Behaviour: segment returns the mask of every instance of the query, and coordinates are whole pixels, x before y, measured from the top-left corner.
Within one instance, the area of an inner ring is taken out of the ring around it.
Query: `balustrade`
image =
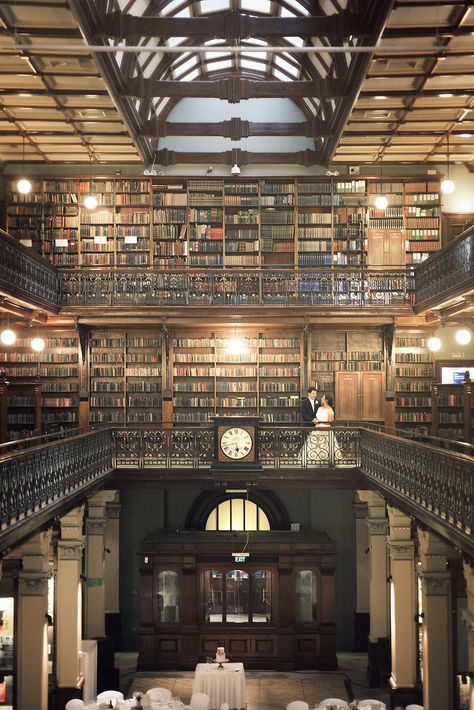
[[[425,261],[416,267],[415,274],[416,299],[415,306],[417,310],[424,309],[437,298],[441,300],[454,293],[466,293],[469,289],[469,284],[474,276],[474,227],[471,227],[458,236],[441,250],[433,254]]]
[[[362,269],[347,267],[314,270],[254,269],[241,270],[235,269],[192,269],[180,271],[150,271],[106,269],[66,269],[61,271],[63,306],[183,306],[194,305],[217,306],[243,306],[247,305],[266,306],[299,306],[328,305],[365,307],[376,306],[397,306],[410,305],[413,300],[413,275],[411,269],[397,270]]]
[[[0,281],[8,292],[13,293],[21,292],[28,297],[30,302],[46,306],[53,310],[58,311],[60,304],[60,279],[58,269],[35,253],[32,249],[24,247],[15,239],[0,229]]]

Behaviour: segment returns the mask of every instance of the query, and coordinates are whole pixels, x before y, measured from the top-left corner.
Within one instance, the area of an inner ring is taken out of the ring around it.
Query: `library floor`
[[[371,698],[383,701],[389,707],[389,689],[368,688],[366,684],[365,676],[367,664],[367,656],[363,653],[338,653],[339,671],[332,672],[301,671],[297,672],[253,671],[246,671],[247,699],[247,710],[283,710],[290,701],[297,700],[305,700],[312,709],[322,700],[329,697],[348,699],[347,688],[351,689],[355,699]],[[116,657],[116,665],[120,670],[121,689],[127,696],[136,691],[144,691],[157,685],[168,688],[175,696],[180,697],[183,702],[188,703],[192,692],[193,671],[136,672],[136,653],[118,653]]]

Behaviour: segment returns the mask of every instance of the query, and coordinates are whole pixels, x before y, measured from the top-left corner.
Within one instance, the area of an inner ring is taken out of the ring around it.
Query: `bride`
[[[333,401],[329,395],[323,395],[320,406],[317,410],[315,416],[316,420],[315,429],[310,432],[306,440],[301,453],[303,463],[312,464],[317,464],[317,463],[329,465],[331,456],[330,447],[330,434],[323,430],[329,428],[334,419],[334,411],[332,407]]]

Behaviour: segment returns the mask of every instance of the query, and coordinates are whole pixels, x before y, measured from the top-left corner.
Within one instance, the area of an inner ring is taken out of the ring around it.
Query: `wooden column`
[[[48,661],[47,644],[48,580],[50,575],[49,566],[49,549],[51,532],[39,532],[22,546],[22,569],[19,573],[17,645],[17,710],[48,710]]]
[[[451,589],[451,574],[447,569],[447,555],[450,549],[447,545],[430,532],[419,530],[421,561],[423,632],[423,706],[432,710],[454,710],[453,666],[452,608]]]

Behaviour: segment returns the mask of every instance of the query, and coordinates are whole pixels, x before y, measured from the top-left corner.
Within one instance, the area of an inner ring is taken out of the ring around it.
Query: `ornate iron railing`
[[[33,250],[23,246],[15,239],[0,229],[0,283],[8,293],[16,294],[20,292],[27,296],[29,301],[33,300],[56,311],[60,309],[60,278],[58,269],[37,254]]]
[[[447,453],[424,444],[404,440],[382,433],[361,429],[361,453],[360,468],[362,473],[383,489],[392,494],[395,499],[400,499],[412,507],[428,514],[450,530],[453,536],[469,546],[474,551],[473,531],[474,517],[474,459],[455,453]]]
[[[259,460],[264,468],[296,468],[301,469],[321,467],[325,468],[354,467],[358,466],[360,460],[359,443],[360,437],[358,428],[340,428],[311,430],[297,426],[260,425],[258,432]],[[212,426],[202,426],[194,428],[175,426],[171,429],[115,429],[113,433],[114,451],[114,463],[117,468],[154,468],[169,469],[185,467],[196,469],[209,469],[213,461],[214,447],[214,431]]]
[[[298,270],[282,269],[193,269],[177,271],[162,271],[131,269],[65,269],[61,271],[63,306],[194,306],[243,306],[250,305],[263,306],[318,305],[362,307],[373,306],[400,306],[412,304],[414,283],[412,269],[389,269],[342,267]]]
[[[444,300],[452,295],[465,292],[471,287],[474,279],[474,225],[458,236],[441,250],[435,253],[415,268],[416,311],[426,307],[436,298]]]
[[[4,528],[28,517],[32,514],[51,503],[112,472],[112,430],[101,430],[16,453],[6,455],[0,459],[0,527]]]

